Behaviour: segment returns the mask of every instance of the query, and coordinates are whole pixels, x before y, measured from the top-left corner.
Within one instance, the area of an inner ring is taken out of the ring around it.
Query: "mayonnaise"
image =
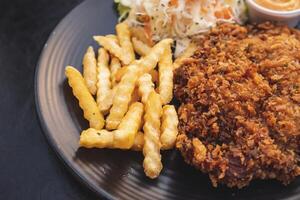
[[[281,11],[290,11],[300,9],[300,0],[255,0],[256,3],[264,7],[272,10]]]

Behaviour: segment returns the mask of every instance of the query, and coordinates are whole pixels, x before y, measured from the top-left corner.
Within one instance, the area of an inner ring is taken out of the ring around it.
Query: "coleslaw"
[[[145,36],[149,40],[148,43],[160,41],[162,39],[169,37],[173,38],[176,42],[176,48],[175,55],[183,51],[192,39],[198,36],[202,33],[209,31],[211,27],[213,27],[219,22],[223,21],[242,24],[246,21],[247,17],[246,6],[244,0],[114,0],[118,5],[118,9],[120,16],[120,20],[124,20],[132,27],[138,27],[144,32]]]

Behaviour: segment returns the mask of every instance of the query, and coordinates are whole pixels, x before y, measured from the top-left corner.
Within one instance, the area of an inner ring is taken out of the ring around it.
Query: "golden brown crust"
[[[181,103],[179,110],[179,134],[176,145],[183,155],[187,162],[204,172],[208,173],[214,186],[221,182],[230,187],[244,187],[253,179],[276,179],[286,184],[290,183],[296,176],[300,175],[300,103],[299,99],[300,91],[300,31],[285,27],[275,26],[270,23],[251,25],[244,27],[232,24],[222,24],[215,28],[208,34],[199,40],[198,49],[193,56],[175,71],[175,96]]]

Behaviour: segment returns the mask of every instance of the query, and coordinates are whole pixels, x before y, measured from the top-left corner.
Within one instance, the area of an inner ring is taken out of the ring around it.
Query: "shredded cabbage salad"
[[[244,0],[114,0],[118,5],[118,9],[120,16],[120,20],[124,20],[132,27],[142,27],[144,32],[148,38],[155,42],[168,37],[173,38],[176,42],[176,49],[175,54],[177,54],[183,50],[189,44],[190,40],[198,36],[202,33],[207,31],[221,21],[243,24],[246,19],[246,6]]]

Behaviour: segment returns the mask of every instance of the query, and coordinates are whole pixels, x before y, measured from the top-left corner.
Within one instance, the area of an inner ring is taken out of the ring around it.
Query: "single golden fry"
[[[144,131],[144,145],[143,149],[144,159],[143,165],[145,174],[151,178],[156,178],[159,174],[162,169],[160,150],[161,146],[160,141],[160,118],[162,115],[162,105],[160,95],[153,91],[149,95],[147,102],[145,106],[145,114],[144,119],[145,121],[143,129]]]
[[[98,43],[112,54],[120,59],[120,60],[123,64],[127,65],[132,61],[131,58],[127,57],[126,53],[125,55],[123,49],[121,48],[115,40],[115,39],[103,36],[93,36],[94,40],[98,42]]]
[[[91,148],[111,148],[126,149],[130,149],[133,145],[135,141],[136,136],[138,132],[138,129],[141,123],[143,112],[143,103],[136,102],[130,106],[129,110],[125,116],[122,120],[118,129],[112,132],[105,130],[98,130],[90,128],[82,132],[80,139],[80,146]]]
[[[152,82],[152,78],[150,74],[146,73],[140,77],[137,82],[138,86],[138,90],[139,94],[141,97],[141,102],[145,104],[147,103],[148,97],[151,92],[154,91],[154,83]]]
[[[186,58],[188,58],[194,54],[194,53],[197,49],[196,45],[194,43],[190,43],[190,45],[176,58],[173,64],[173,69],[177,69],[183,62]]]
[[[89,128],[81,133],[80,139],[79,143],[80,147],[91,148],[113,148],[114,133],[110,131],[104,130],[106,129],[98,130],[91,128]],[[131,150],[138,151],[142,151],[144,144],[144,136],[143,132],[138,132],[135,137],[134,142],[131,148]]]
[[[131,105],[127,113],[123,119],[122,120],[118,128],[114,133],[114,148],[126,149],[130,149],[133,146],[135,138],[138,132],[142,119],[143,113],[143,109],[144,107],[142,103],[138,102],[136,102]]]
[[[67,66],[65,70],[65,73],[68,79],[68,82],[73,91],[74,96],[78,99],[80,107],[82,108],[84,114],[84,118],[88,120],[91,128],[100,129],[102,129],[104,125],[104,119],[98,108],[96,103],[85,84],[84,80],[81,74],[78,70],[71,66]]]
[[[128,25],[125,23],[120,23],[116,25],[116,31],[119,42],[121,47],[123,51],[124,56],[125,56],[129,59],[129,63],[126,64],[128,64],[135,60],[135,55],[132,43],[131,42],[131,34]]]
[[[106,114],[111,106],[111,103],[107,101],[107,96],[109,96],[111,91],[110,71],[108,67],[109,59],[109,55],[107,51],[103,48],[100,48],[98,54],[98,65],[97,72],[98,70],[97,79],[97,104],[99,108],[102,113]]]
[[[117,83],[116,76],[116,75],[121,68],[122,70],[121,65],[121,64],[118,58],[114,57],[111,60],[110,66],[111,74],[111,80],[113,88]]]
[[[161,133],[160,140],[162,145],[161,149],[165,150],[168,149],[172,149],[175,145],[176,140],[178,133],[178,127],[177,129],[178,123],[178,118],[176,110],[174,106],[172,105],[165,105],[163,108],[162,122],[161,129]]]
[[[131,98],[133,90],[134,92],[135,85],[138,75],[137,70],[138,72],[136,65],[131,65],[133,66],[129,67],[127,72],[122,78],[119,84],[118,84],[116,93],[113,100],[113,104],[108,117],[107,116],[106,124],[106,128],[109,130],[117,129],[117,128],[126,112],[127,112],[129,103],[130,103]]]
[[[95,53],[92,46],[89,46],[84,56],[83,61],[83,76],[88,89],[92,95],[95,95],[97,90],[97,85],[96,87],[97,79],[97,62],[95,57]]]
[[[152,47],[150,47],[146,44],[134,37],[133,36],[132,41],[133,47],[136,53],[141,56],[145,56],[146,55],[150,52],[151,48]]]
[[[161,58],[159,62],[159,84],[158,89],[160,96],[161,96],[163,105],[167,104],[172,100],[173,96],[173,75],[172,56],[171,47],[169,46],[170,47],[166,48],[164,53]]]
[[[97,130],[93,128],[89,128],[89,129],[82,131],[81,135],[80,136],[79,144],[81,147],[90,148],[111,148],[113,147],[113,143],[114,137],[113,133],[104,129],[100,130]]]
[[[110,35],[106,35],[105,37],[113,39],[118,45],[119,43],[117,36],[113,34],[108,34]]]
[[[133,146],[131,148],[132,150],[137,151],[141,151],[143,150],[144,142],[144,136],[143,132],[139,131],[136,135]]]

